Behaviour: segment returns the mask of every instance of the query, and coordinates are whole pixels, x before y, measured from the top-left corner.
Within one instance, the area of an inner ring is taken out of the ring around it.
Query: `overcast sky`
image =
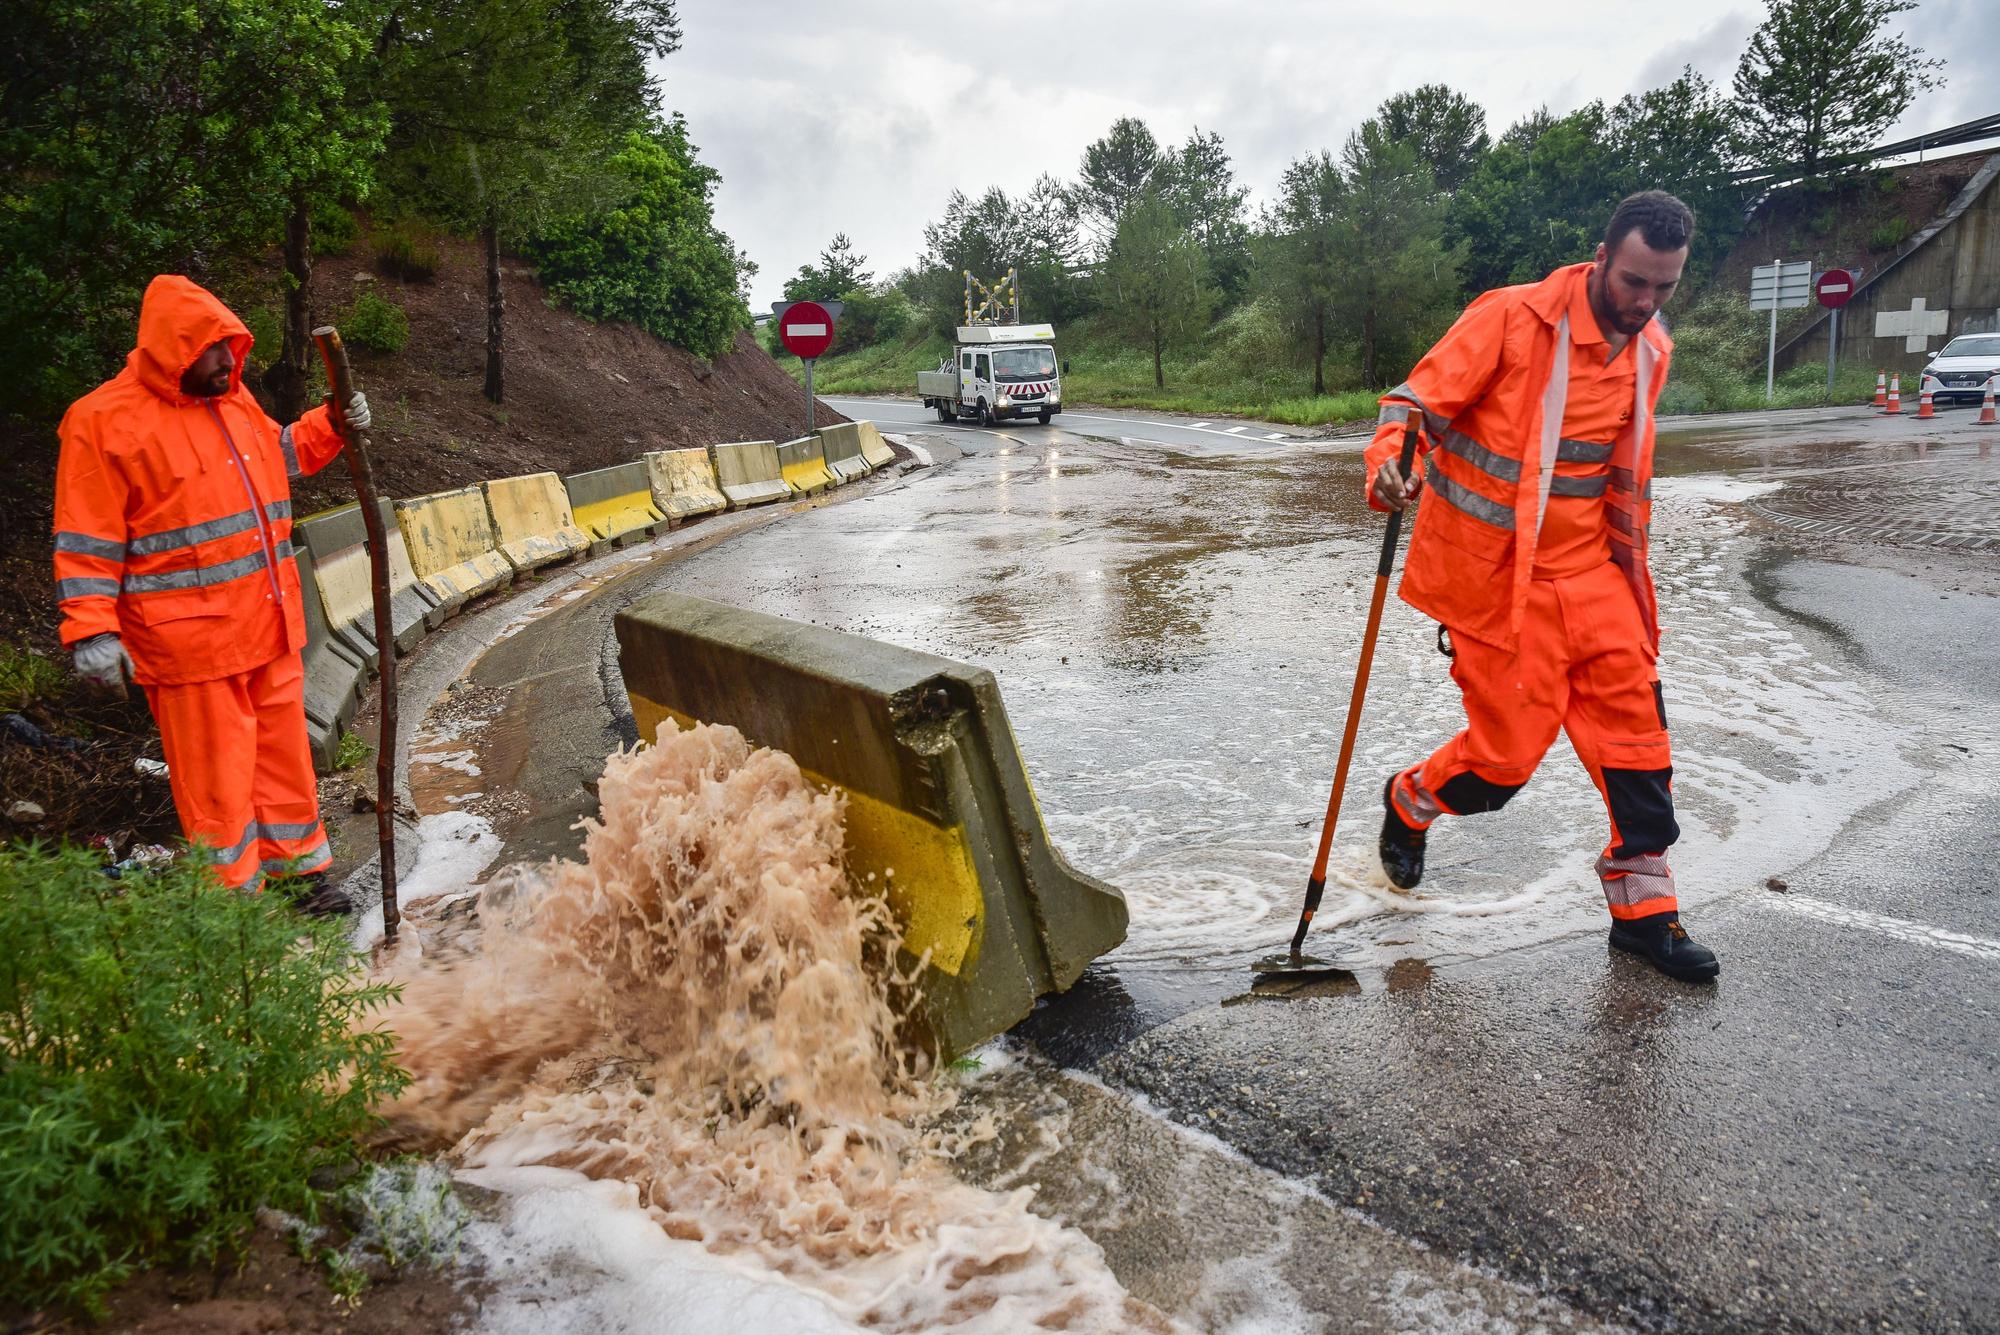
[[[1529,7],[1490,0],[1402,0],[1397,5],[1266,0],[1227,4],[1177,0],[1032,0],[938,3],[844,0],[811,6],[792,0],[680,0],[684,47],[657,66],[668,106],[685,114],[703,159],[721,172],[717,221],[760,268],[751,292],[759,310],[839,231],[847,232],[880,278],[916,260],[925,223],[939,216],[951,190],[1025,189],[1043,170],[1073,180],[1082,151],[1120,116],[1141,117],[1164,144],[1181,142],[1195,126],[1220,133],[1255,208],[1295,157],[1339,144],[1388,95],[1431,80],[1448,83],[1484,106],[1493,134],[1542,104],[1557,112],[1661,85],[1688,63],[1724,87],[1764,8],[1757,0],[1550,0]],[[2000,110],[2000,4],[1993,0],[1925,0],[1902,19],[1909,39],[1947,60],[1945,88],[1918,96],[1897,138]]]

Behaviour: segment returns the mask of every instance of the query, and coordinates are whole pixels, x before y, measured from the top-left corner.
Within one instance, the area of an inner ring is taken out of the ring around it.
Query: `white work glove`
[[[372,419],[365,396],[356,390],[347,401],[342,416],[347,425],[358,431],[365,430],[370,426]]]
[[[76,645],[72,654],[76,674],[95,690],[123,698],[133,676],[134,664],[117,634],[105,633],[85,639]]]

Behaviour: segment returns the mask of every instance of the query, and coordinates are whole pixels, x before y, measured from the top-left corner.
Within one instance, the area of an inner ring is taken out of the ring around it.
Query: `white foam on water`
[[[406,874],[399,869],[397,898],[400,905],[415,905],[427,900],[457,900],[477,881],[499,856],[501,844],[488,819],[467,812],[453,811],[421,817],[415,830],[418,846],[415,862]],[[359,950],[370,950],[385,936],[382,905],[378,902],[356,918],[349,936]]]
[[[1653,479],[1654,499],[1680,502],[1701,501],[1715,503],[1731,503],[1749,499],[1780,489],[1784,484],[1782,480],[1758,479],[1734,475],[1704,474],[1689,476],[1657,476]]]

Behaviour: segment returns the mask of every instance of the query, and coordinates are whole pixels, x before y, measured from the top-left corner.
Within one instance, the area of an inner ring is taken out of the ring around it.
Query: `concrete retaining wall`
[[[783,443],[777,449],[782,477],[795,496],[810,496],[825,491],[836,484],[836,479],[829,470],[818,436],[807,436]]]
[[[987,671],[877,641],[670,592],[642,599],[616,616],[620,664],[641,739],[651,742],[663,724],[723,723],[738,727],[752,742],[786,750],[816,784],[846,793],[846,862],[856,885],[886,886],[886,897],[905,933],[906,966],[927,953],[917,1024],[929,1046],[947,1057],[967,1050],[1025,1017],[1040,994],[1070,987],[1090,961],[1122,942],[1128,919],[1120,892],[1071,868],[1048,840],[993,676]]]
[[[567,494],[557,473],[545,472],[482,483],[497,548],[519,574],[574,556],[588,550],[592,540],[577,526]]]
[[[828,470],[842,483],[855,481],[871,472],[873,468],[862,455],[860,423],[846,423],[819,429],[815,433],[820,441]]]
[[[734,509],[786,499],[792,494],[782,475],[775,443],[770,441],[720,443],[712,448],[712,457],[719,487]]]
[[[649,452],[644,458],[655,506],[676,523],[696,515],[723,511],[730,503],[717,484],[713,462],[704,448]]]
[[[397,522],[406,542],[407,553],[418,582],[448,612],[454,612],[468,600],[510,583],[514,569],[498,550],[482,488],[471,486],[393,503]]]
[[[563,485],[570,502],[576,525],[593,537],[592,552],[645,540],[670,527],[667,516],[654,505],[645,463],[633,462],[564,477]]]
[[[293,530],[310,552],[323,611],[334,638],[364,654],[371,670],[377,666],[371,565],[364,518],[358,504],[349,504],[298,520]],[[408,653],[446,614],[440,601],[422,592],[409,559],[407,547],[388,501],[378,501],[388,547],[392,621],[397,649]]]

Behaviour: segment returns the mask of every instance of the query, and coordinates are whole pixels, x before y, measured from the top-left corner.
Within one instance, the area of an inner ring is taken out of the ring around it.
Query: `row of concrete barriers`
[[[741,442],[647,453],[639,460],[566,477],[550,472],[508,478],[381,505],[387,538],[394,638],[398,652],[407,652],[466,604],[544,566],[641,542],[697,516],[812,495],[860,478],[894,459],[873,423],[830,426],[798,440]],[[353,718],[381,656],[374,634],[371,568],[364,519],[356,503],[303,518],[294,525],[294,545],[304,596],[309,641],[305,655],[308,728],[316,765],[331,769],[341,734]]]

